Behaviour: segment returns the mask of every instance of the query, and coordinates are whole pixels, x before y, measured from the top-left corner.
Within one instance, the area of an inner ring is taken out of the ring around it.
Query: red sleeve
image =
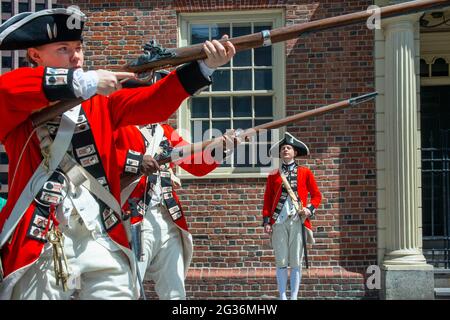
[[[313,174],[309,169],[308,171],[307,184],[307,188],[310,194],[311,199],[310,203],[317,209],[319,206],[321,202],[322,196],[320,191],[319,190]]]
[[[203,176],[209,173],[218,167],[218,164],[210,154],[210,152],[207,151],[203,152],[196,153],[187,158],[184,159],[180,162],[175,163],[185,170],[195,176]],[[179,147],[184,146],[190,144],[182,138],[170,125],[165,124],[162,125],[165,134],[171,143],[172,147]]]
[[[5,136],[21,123],[25,121],[30,115],[33,112],[48,106],[49,102],[44,93],[43,88],[43,83],[44,67],[38,67],[36,68],[20,68],[0,76],[0,119],[2,119],[2,125],[0,129],[0,140],[3,140]]]
[[[266,217],[271,217],[272,213],[272,209],[275,195],[274,193],[273,186],[273,179],[274,175],[270,174],[267,179],[265,191],[264,195],[263,214],[263,218]]]
[[[177,71],[173,71],[167,76],[154,84],[150,86],[130,89],[124,89],[117,91],[109,97],[109,106],[111,110],[112,123],[114,128],[116,129],[122,126],[133,125],[143,125],[165,121],[177,110],[180,105],[189,95],[184,88],[177,75]]]

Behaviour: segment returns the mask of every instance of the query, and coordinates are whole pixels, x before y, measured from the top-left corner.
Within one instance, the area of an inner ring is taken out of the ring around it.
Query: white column
[[[420,249],[420,225],[418,173],[418,157],[417,150],[419,146],[418,134],[417,99],[417,89],[415,63],[414,28],[416,17],[403,17],[388,22],[384,25],[385,37],[385,106],[386,172],[386,251],[383,264],[387,269],[399,267],[426,265],[426,261]]]

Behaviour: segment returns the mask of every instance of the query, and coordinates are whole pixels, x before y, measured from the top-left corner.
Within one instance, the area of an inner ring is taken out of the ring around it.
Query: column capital
[[[423,15],[420,13],[416,13],[412,14],[400,16],[390,18],[382,19],[381,22],[381,26],[385,31],[389,31],[394,29],[398,29],[399,31],[404,30],[409,30],[414,29],[414,24],[419,22],[420,18]]]

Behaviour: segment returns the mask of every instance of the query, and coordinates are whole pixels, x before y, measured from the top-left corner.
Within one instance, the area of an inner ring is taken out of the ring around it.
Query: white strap
[[[80,165],[71,157],[67,153],[63,160],[61,165],[61,169],[65,172],[70,181],[77,186],[82,185],[88,190],[92,193],[109,207],[121,216],[121,209],[120,205],[116,199],[109,191],[105,189],[103,185],[99,183],[97,179],[94,177]]]
[[[0,234],[0,248],[4,245],[14,231],[21,219],[36,195],[40,191],[44,184],[50,177],[57,168],[68,148],[70,144],[76,125],[80,111],[82,105],[78,105],[63,114],[57,134],[53,143],[50,147],[50,158],[48,164],[48,170],[44,164],[45,160],[42,161],[28,182],[18,199],[11,213],[6,221]]]
[[[140,180],[142,176],[140,174],[133,182],[124,188],[121,192],[121,205],[123,206],[124,204],[128,199],[133,191],[136,187]]]
[[[292,201],[297,213],[301,216],[303,223],[305,220],[305,219],[304,215],[301,215],[302,206],[301,199],[300,202],[297,198],[285,176],[281,171],[280,174],[284,186],[292,200]]]
[[[140,131],[149,144],[149,145],[146,150],[145,154],[147,155],[151,155],[153,157],[155,156],[158,148],[162,140],[164,135],[164,131],[161,125],[157,124],[155,128],[155,132],[153,136],[152,135],[149,130],[145,127],[139,128]]]
[[[149,145],[146,149],[145,155],[149,155],[153,156],[155,155],[164,135],[164,131],[161,125],[157,124],[155,128],[155,133],[153,136],[151,133],[146,127],[137,127],[140,131]],[[139,175],[133,182],[124,188],[121,192],[121,205],[123,205],[128,199],[133,191],[136,187],[139,182],[142,175]]]
[[[281,172],[280,171],[280,175],[284,185],[290,197],[292,198],[294,206],[296,210],[299,214],[301,216],[302,222],[303,223],[304,223],[306,219],[305,215],[301,215],[300,212],[302,209],[302,205],[301,200],[299,201],[296,196],[287,180],[285,175]],[[312,230],[309,229],[305,227],[306,231],[307,239],[307,243],[315,244],[315,241]]]

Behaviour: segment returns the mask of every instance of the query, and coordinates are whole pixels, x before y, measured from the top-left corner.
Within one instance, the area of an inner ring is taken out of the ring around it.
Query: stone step
[[[450,270],[448,269],[435,269],[434,272],[434,278],[435,288],[450,288]]]
[[[435,298],[438,300],[450,300],[450,288],[435,288],[434,290],[435,294]]]

